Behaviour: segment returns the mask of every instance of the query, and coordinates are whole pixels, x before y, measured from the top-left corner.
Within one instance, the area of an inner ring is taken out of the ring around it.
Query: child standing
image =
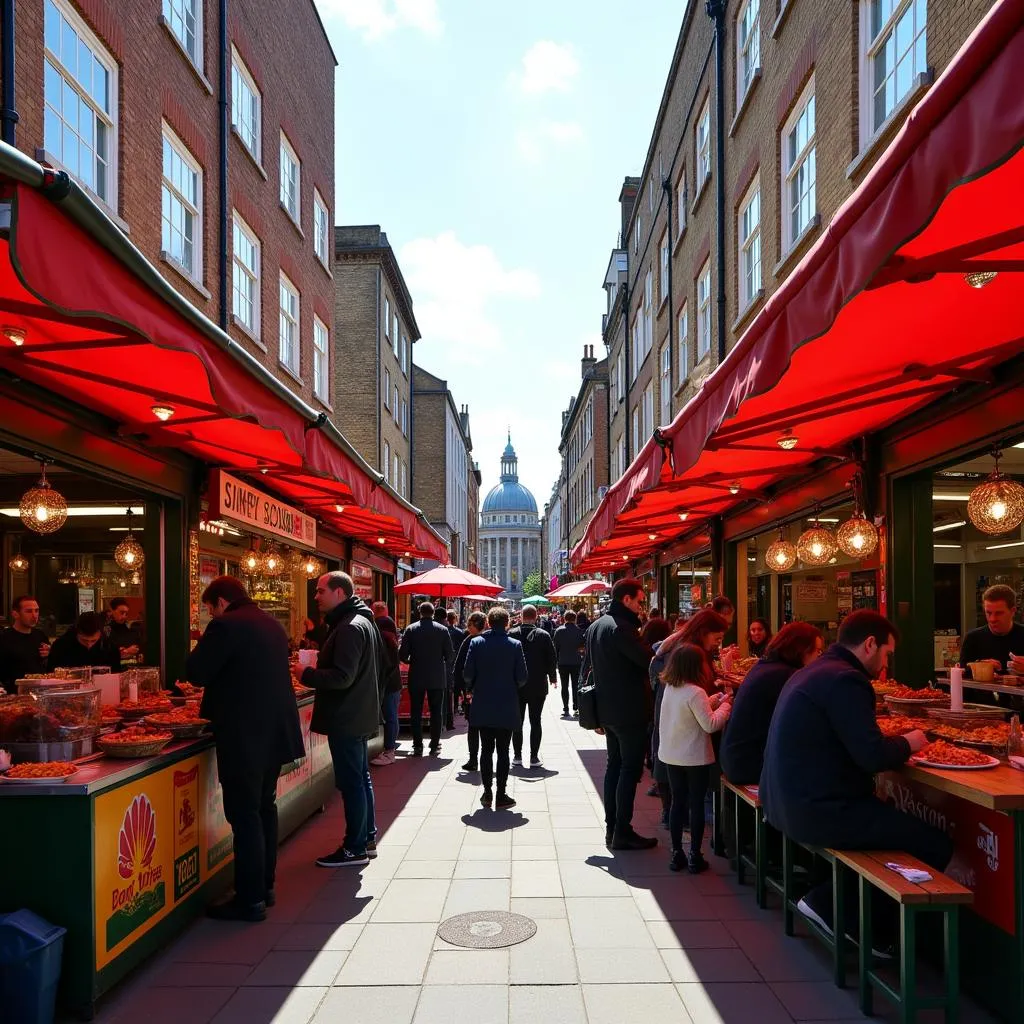
[[[708,695],[704,688],[706,667],[705,653],[694,644],[682,643],[672,650],[660,679],[665,684],[659,720],[660,745],[658,757],[667,770],[672,796],[669,822],[672,847],[670,870],[679,871],[685,866],[691,874],[701,873],[709,867],[701,852],[705,822],[705,797],[710,779],[710,768],[715,759],[710,735],[724,728],[731,711],[731,698],[724,694]],[[682,847],[682,832],[688,809],[691,840],[689,858],[685,856]]]

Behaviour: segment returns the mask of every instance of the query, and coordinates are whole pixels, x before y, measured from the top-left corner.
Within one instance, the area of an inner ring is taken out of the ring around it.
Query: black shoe
[[[480,798],[480,803],[485,807],[492,807],[493,795],[491,789],[485,789]]]
[[[506,809],[516,806],[516,801],[507,794],[499,794],[495,802],[496,809]]]
[[[605,846],[610,849],[611,849],[613,841],[614,829],[610,826],[606,826],[605,839]]]
[[[568,707],[563,709],[562,718],[567,719],[571,718],[570,712]]]
[[[613,836],[611,846],[611,850],[642,850],[651,849],[657,846],[658,841],[656,837],[643,837],[634,832],[621,836]]]
[[[411,752],[411,757],[423,757],[423,746],[414,746]]]
[[[512,759],[511,763],[513,767],[523,767],[522,754],[520,753],[514,753]]]
[[[530,759],[530,769],[538,768],[542,767],[542,762],[539,756],[532,756]]]
[[[700,851],[691,852],[688,860],[687,869],[690,874],[699,874],[709,869],[709,865]]]
[[[319,858],[315,862],[317,866],[326,868],[349,867],[358,867],[367,865],[370,859],[365,852],[358,854],[351,851],[342,846],[332,853]]]
[[[374,859],[378,856],[377,851],[377,845],[376,840],[367,841],[366,850],[366,854],[369,859]]]
[[[471,759],[463,765],[461,770],[467,772],[478,772],[478,763],[474,760]]]
[[[224,902],[207,907],[206,916],[214,920],[231,921],[259,922],[266,920],[266,905],[264,901],[251,904],[240,903],[235,897]]]
[[[429,748],[429,752],[430,756],[435,757],[440,756],[441,750],[440,744],[434,746],[433,745]]]
[[[669,864],[669,870],[676,872],[680,872],[683,868],[687,866],[687,858],[683,850],[675,848],[672,852]]]
[[[276,894],[274,888],[269,888],[266,892],[264,903],[265,902],[265,907],[270,908],[276,905]]]
[[[820,929],[828,935],[834,937],[831,908],[817,907],[811,893],[807,894],[812,897],[810,901],[806,896],[798,901],[797,906],[798,911],[809,920],[814,922]]]

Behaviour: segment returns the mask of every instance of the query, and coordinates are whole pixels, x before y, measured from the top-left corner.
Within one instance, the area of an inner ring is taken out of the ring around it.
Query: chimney
[[[624,180],[619,198],[621,215],[620,242],[620,247],[624,249],[628,248],[629,240],[627,236],[630,221],[640,187],[640,178],[628,176]]]
[[[592,345],[585,345],[583,357],[581,361],[581,375],[583,380],[586,380],[591,374],[596,363],[596,359],[594,356],[594,349]]]

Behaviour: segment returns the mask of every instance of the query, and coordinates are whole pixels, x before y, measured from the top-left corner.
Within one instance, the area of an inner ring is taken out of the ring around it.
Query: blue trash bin
[[[61,969],[62,949],[66,928],[54,926],[28,909],[0,916],[0,1016],[5,1021],[20,1024],[52,1024]]]

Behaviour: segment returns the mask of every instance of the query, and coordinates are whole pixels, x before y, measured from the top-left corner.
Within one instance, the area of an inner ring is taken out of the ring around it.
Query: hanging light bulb
[[[311,555],[306,555],[303,561],[302,570],[309,579],[318,578],[323,573],[323,565],[317,558]]]
[[[254,575],[261,569],[261,558],[254,541],[253,545],[243,558],[241,563],[242,571],[248,575]]]
[[[26,332],[24,328],[13,326],[6,326],[2,329],[4,335],[10,340],[15,347],[22,347],[26,339]]]
[[[971,523],[981,531],[990,535],[1005,534],[1018,528],[1024,520],[1024,488],[1014,480],[1005,476],[999,469],[1000,450],[995,450],[993,454],[995,465],[993,471],[983,483],[974,488],[969,497],[967,511]]]
[[[269,576],[275,576],[281,573],[284,567],[284,558],[274,545],[269,545],[263,554],[260,567],[265,574]]]
[[[854,496],[854,512],[851,518],[842,524],[836,531],[836,541],[840,550],[851,558],[865,558],[874,551],[878,543],[878,531],[872,522],[864,516],[861,495],[861,483],[859,472],[852,481]]]
[[[678,513],[680,521],[684,522],[688,519],[689,513],[685,512]]]
[[[782,449],[788,451],[793,450],[799,444],[799,439],[791,430],[787,430],[776,441],[777,445]]]
[[[765,555],[766,566],[772,571],[780,573],[787,572],[795,566],[797,558],[797,551],[795,546],[785,538],[784,530],[780,527],[778,539],[769,546]]]
[[[140,568],[143,564],[145,559],[143,548],[133,535],[131,523],[132,513],[130,508],[127,512],[128,530],[126,537],[115,548],[114,557],[117,564],[124,570],[129,573]]]
[[[26,527],[40,534],[52,534],[61,528],[67,520],[68,510],[66,499],[50,485],[47,479],[45,463],[41,463],[41,477],[37,485],[24,493],[20,499],[19,508],[20,518]]]
[[[813,526],[801,534],[797,541],[797,552],[800,559],[805,565],[817,567],[827,565],[838,549],[836,538],[832,531],[820,525],[816,512]]]
[[[733,482],[729,487],[729,492],[733,495],[737,495],[740,491],[740,487],[739,483]]]
[[[976,289],[982,289],[993,280],[997,277],[997,272],[987,271],[979,271],[964,274],[964,279],[968,285]]]
[[[27,572],[29,565],[28,559],[19,550],[8,562],[9,569],[13,572],[18,573],[23,573]]]
[[[138,586],[141,582],[141,578],[139,572],[136,571],[132,573],[131,582],[133,586]]]
[[[175,415],[175,407],[164,404],[155,404],[151,407],[151,411],[156,418],[163,422],[169,421]]]

